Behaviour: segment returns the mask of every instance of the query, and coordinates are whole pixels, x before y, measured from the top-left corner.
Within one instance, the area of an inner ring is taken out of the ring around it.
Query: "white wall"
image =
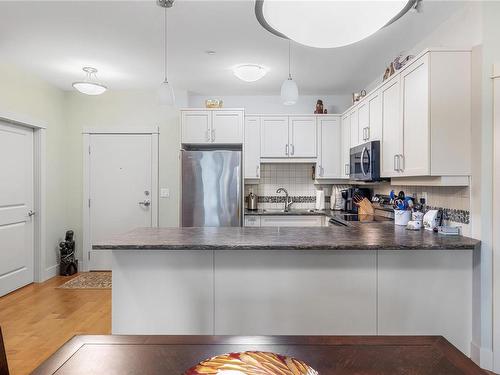
[[[149,129],[160,126],[159,149],[160,187],[170,187],[170,198],[160,199],[159,214],[159,225],[165,227],[178,225],[179,179],[179,160],[178,156],[180,140],[179,111],[175,109],[169,109],[163,108],[158,105],[156,90],[129,90],[127,91],[111,91],[99,96],[88,96],[75,92],[67,92],[65,105],[68,128],[66,134],[65,160],[69,178],[67,184],[66,205],[67,209],[68,225],[75,230],[77,245],[77,254],[81,255],[82,247],[83,154],[82,131],[87,128],[95,128],[118,129],[122,128]],[[187,106],[187,94],[183,92],[176,92],[176,101],[178,106]],[[117,185],[117,189],[123,188]]]
[[[299,100],[295,105],[289,106],[282,105],[280,95],[270,96],[211,96],[189,95],[188,103],[190,107],[204,107],[205,99],[223,99],[225,108],[245,108],[246,114],[310,114],[314,113],[315,106],[318,99],[323,100],[324,108],[326,108],[330,114],[341,113],[351,105],[351,97],[348,93],[347,95],[300,95]]]
[[[65,232],[68,228],[65,204],[67,172],[64,165],[65,155],[64,145],[66,128],[63,109],[64,93],[36,77],[11,65],[0,64],[0,112],[12,113],[46,123],[47,127],[46,134],[46,161],[47,165],[46,186],[47,195],[46,200],[46,254],[42,254],[42,260],[45,271],[44,279],[51,277],[57,272],[58,254],[58,244],[64,237]]]

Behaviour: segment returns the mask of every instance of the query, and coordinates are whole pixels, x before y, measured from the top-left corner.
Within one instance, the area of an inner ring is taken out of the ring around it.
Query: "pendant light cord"
[[[287,79],[291,79],[291,41],[289,38],[289,47],[288,45],[289,52],[288,50],[289,54],[289,78]]]
[[[167,9],[165,6],[164,11],[164,68],[165,78],[165,82],[168,82],[167,73]]]

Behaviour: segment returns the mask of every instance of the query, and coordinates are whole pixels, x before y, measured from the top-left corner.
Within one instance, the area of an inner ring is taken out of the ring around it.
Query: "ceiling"
[[[111,89],[141,89],[157,87],[163,81],[163,12],[153,0],[144,1],[32,1],[0,1],[0,60],[11,62],[33,72],[61,89],[70,90],[72,81],[83,79],[82,66],[92,66],[99,69],[98,77]],[[261,27],[254,15],[254,0],[206,1],[177,0],[169,11],[169,80],[175,88],[205,95],[278,95],[281,83],[287,76],[288,62],[288,45],[286,41],[269,33]],[[409,13],[396,22],[357,44],[336,49],[317,49],[292,43],[292,73],[298,84],[302,94],[344,94],[361,89],[382,73],[388,62],[401,51],[408,50],[461,7],[464,2],[436,1],[425,0],[423,14]],[[258,82],[248,83],[240,81],[232,75],[231,67],[243,63],[257,63],[269,68],[268,74]],[[213,56],[206,54],[207,49],[217,51]]]

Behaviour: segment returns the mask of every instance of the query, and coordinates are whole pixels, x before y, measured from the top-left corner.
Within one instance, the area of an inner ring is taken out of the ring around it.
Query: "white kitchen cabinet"
[[[436,176],[470,176],[471,145],[470,141],[471,123],[471,51],[452,51],[438,50],[424,52],[381,88],[383,121],[382,158],[381,176],[397,178]]]
[[[181,143],[186,144],[243,144],[243,110],[235,109],[200,110],[194,109],[186,109],[181,111]]]
[[[429,56],[425,55],[413,64],[401,74],[402,121],[403,132],[402,130],[403,151],[399,156],[398,161],[398,169],[402,176],[424,176],[430,174],[429,131]]]
[[[338,116],[329,116],[323,118],[318,116],[317,121],[318,149],[318,155],[316,171],[316,179],[329,179],[344,178],[343,167],[341,166],[342,160],[341,133],[341,118]]]
[[[398,157],[402,152],[402,133],[400,109],[400,80],[398,75],[381,88],[383,119],[382,124],[383,138],[381,144],[381,177],[392,177],[400,175],[398,167]]]
[[[355,109],[350,112],[350,147],[352,147],[356,146],[360,144],[359,139],[359,121],[358,123],[359,117],[358,108],[356,107]]]
[[[261,119],[261,158],[281,158],[288,157],[289,151],[289,145],[288,116],[263,116]]]
[[[295,215],[274,215],[266,216],[261,216],[260,225],[262,227],[319,227],[324,226],[324,216],[317,216]]]
[[[245,215],[244,220],[244,226],[247,227],[260,227],[261,225],[260,216],[256,215]]]
[[[376,140],[380,140],[382,135],[382,102],[379,89],[364,98],[358,105],[358,143],[360,144]]]
[[[313,159],[317,157],[316,120],[315,116],[261,116],[261,157],[271,159]]]
[[[348,114],[342,117],[342,127],[341,131],[342,135],[341,146],[341,178],[349,178],[350,172],[350,142],[351,144],[350,137],[350,115]]]
[[[289,156],[295,158],[315,158],[317,154],[316,120],[315,116],[289,116]]]
[[[193,144],[211,143],[211,134],[210,134],[212,123],[212,115],[210,111],[202,110],[191,110],[189,111],[182,111],[181,118],[181,133],[182,143]]]
[[[367,142],[367,136],[369,131],[370,125],[370,118],[369,103],[367,100],[363,100],[362,102],[358,104],[358,139],[357,143],[359,144]]]
[[[244,178],[249,179],[260,179],[261,136],[261,128],[260,124],[261,120],[259,116],[245,116],[244,135]]]

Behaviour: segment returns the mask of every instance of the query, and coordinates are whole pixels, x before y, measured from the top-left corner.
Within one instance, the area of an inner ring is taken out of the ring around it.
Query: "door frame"
[[[495,83],[500,82],[500,63],[493,65],[493,73],[491,77],[492,83],[492,105],[493,127],[493,157],[492,174],[493,186],[492,197],[493,207],[492,228],[497,228],[500,221],[500,199],[497,198],[500,193],[500,175],[497,170],[500,166],[500,133],[500,109],[496,103],[496,99],[500,96],[500,92],[495,89]],[[493,230],[492,246],[493,276],[492,294],[493,298],[493,354],[493,366],[492,371],[498,372],[500,368],[500,308],[500,297],[498,292],[500,289],[500,255],[498,255],[500,251],[500,235],[497,231]]]
[[[83,241],[82,258],[82,271],[89,271],[89,259],[91,247],[90,228],[90,209],[89,205],[90,197],[90,155],[89,151],[91,135],[101,134],[117,135],[122,134],[151,135],[152,139],[152,157],[151,162],[152,171],[151,175],[152,183],[151,199],[152,221],[152,227],[158,227],[159,219],[159,127],[153,128],[140,129],[126,128],[119,129],[105,128],[101,129],[97,128],[87,128],[82,132],[83,138],[83,199],[82,203],[83,211],[82,234]]]
[[[47,125],[45,122],[34,119],[24,115],[10,112],[0,111],[0,121],[13,125],[33,129],[33,210],[35,214],[33,217],[33,251],[34,249],[33,278],[34,282],[42,282],[53,276],[54,272],[45,268],[46,242],[46,133]]]

